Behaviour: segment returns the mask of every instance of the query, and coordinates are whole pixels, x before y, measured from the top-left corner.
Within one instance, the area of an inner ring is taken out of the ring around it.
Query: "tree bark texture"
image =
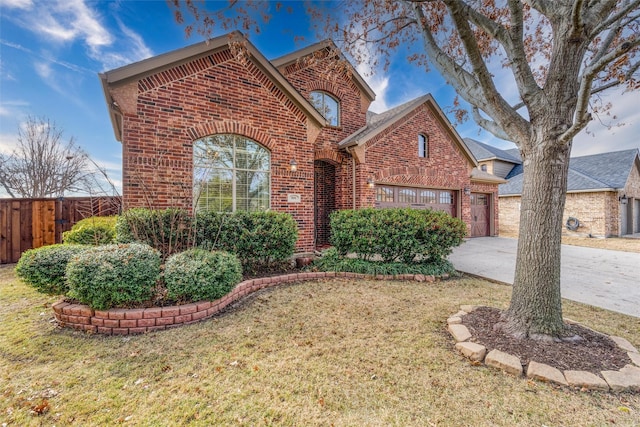
[[[570,147],[548,141],[528,153],[524,161],[523,191],[521,201],[520,223],[515,276],[510,307],[505,313],[504,318],[505,322],[502,326],[505,331],[519,337],[541,338],[546,337],[561,337],[565,335],[565,328],[562,317],[560,274],[561,270],[561,235],[563,212],[565,203]]]

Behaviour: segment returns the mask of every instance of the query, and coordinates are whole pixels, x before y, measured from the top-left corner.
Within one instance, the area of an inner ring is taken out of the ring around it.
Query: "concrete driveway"
[[[562,297],[568,299],[637,317],[640,317],[640,254],[574,246],[562,245],[561,290]],[[517,239],[495,237],[469,238],[450,255],[449,259],[457,270],[506,283],[513,284],[517,244]]]

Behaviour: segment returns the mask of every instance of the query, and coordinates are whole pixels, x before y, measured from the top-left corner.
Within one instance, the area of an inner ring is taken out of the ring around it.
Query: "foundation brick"
[[[142,318],[144,319],[138,319],[136,325],[138,327],[144,327],[155,326],[156,319],[154,318],[146,319]]]
[[[189,305],[184,305],[179,307],[179,313],[180,315],[184,315],[194,313],[198,311],[197,306],[196,304],[187,304]]]
[[[145,309],[143,314],[143,318],[157,318],[162,316],[162,308],[148,308],[146,309]]]
[[[112,309],[110,310],[109,311],[109,319],[125,319],[125,316],[126,310],[122,309]]]
[[[143,319],[144,309],[130,309],[132,310],[127,310],[125,314],[125,319],[129,320],[130,319]]]
[[[190,314],[185,314],[187,315],[183,315],[175,316],[174,321],[175,324],[178,324],[188,322],[192,320],[192,315]]]
[[[119,327],[124,328],[135,328],[137,325],[137,320],[133,319],[126,320],[124,319],[119,321]]]
[[[174,323],[174,317],[162,317],[160,318],[156,318],[156,326],[164,326],[169,325]]]

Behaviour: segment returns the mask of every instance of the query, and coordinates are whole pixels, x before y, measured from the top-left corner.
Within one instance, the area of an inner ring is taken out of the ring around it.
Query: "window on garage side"
[[[394,192],[392,188],[380,186],[376,186],[376,201],[381,202],[393,202],[394,200]]]
[[[312,91],[310,94],[310,102],[323,116],[328,122],[330,126],[338,127],[340,124],[340,117],[339,104],[338,100],[326,92],[320,91]]]
[[[420,133],[419,135],[418,133],[418,153],[419,157],[426,158],[428,157],[428,137],[424,134]]]
[[[416,193],[417,193],[416,189],[403,188],[398,190],[398,202],[403,203],[416,203]]]
[[[436,202],[436,194],[434,191],[430,190],[420,190],[418,200],[419,203],[430,204],[435,204]]]
[[[219,212],[230,212],[239,210],[254,211],[270,209],[270,152],[258,143],[240,135],[228,134],[218,134],[196,140],[193,145],[194,165],[194,210],[211,210]]]
[[[454,200],[453,197],[453,193],[449,191],[440,191],[439,198],[439,204],[453,204]]]

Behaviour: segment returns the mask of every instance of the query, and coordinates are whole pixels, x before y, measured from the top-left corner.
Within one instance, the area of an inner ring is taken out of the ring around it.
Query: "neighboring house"
[[[497,234],[497,187],[503,180],[477,169],[476,160],[431,96],[425,95],[382,114],[367,112],[376,95],[330,41],[318,43],[270,62],[238,32],[223,36],[100,74],[116,138],[123,143],[123,207],[207,209],[222,211],[270,209],[290,213],[299,225],[298,251],[310,251],[329,242],[329,215],[333,210],[374,206],[405,206],[445,210],[466,222],[471,236]]]
[[[602,237],[622,236],[640,232],[640,155],[638,149],[626,150],[571,158],[569,165],[567,195],[564,212],[565,233],[585,236]],[[465,141],[478,160],[479,165],[488,164],[487,169],[492,168],[509,181],[499,186],[500,222],[500,232],[504,234],[518,234],[523,165],[517,149],[501,150],[468,138]]]

